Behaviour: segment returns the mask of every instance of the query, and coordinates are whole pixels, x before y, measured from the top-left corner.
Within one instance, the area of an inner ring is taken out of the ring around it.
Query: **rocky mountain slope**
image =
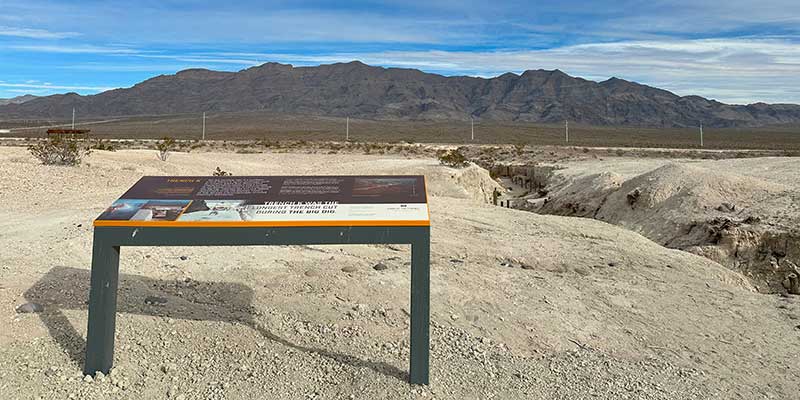
[[[87,97],[72,93],[50,96],[23,103],[0,106],[0,118],[44,117],[51,118],[69,117],[74,106],[81,116],[108,116],[262,110],[277,113],[304,114],[382,119],[404,119],[463,120],[472,116],[485,120],[518,121],[553,123],[568,120],[583,124],[670,127],[694,126],[729,127],[800,123],[800,106],[784,104],[729,105],[697,96],[682,97],[667,91],[616,78],[596,82],[570,76],[560,71],[529,70],[519,75],[508,73],[489,79],[462,76],[448,77],[412,69],[374,67],[355,62],[306,67],[269,63],[237,72],[223,72],[200,69],[185,70],[173,75],[161,75],[124,89],[116,89]]]
[[[25,94],[27,95],[17,96],[18,97],[0,99],[0,106],[10,104],[20,104],[37,98],[38,96],[31,95],[29,94]]]

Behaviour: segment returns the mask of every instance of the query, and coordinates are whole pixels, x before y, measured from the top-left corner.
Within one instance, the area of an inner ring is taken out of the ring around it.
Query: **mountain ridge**
[[[359,61],[312,66],[296,66],[271,62],[234,72],[195,68],[183,70],[171,75],[158,75],[128,87],[85,96],[69,93],[41,97],[18,104],[0,105],[0,118],[65,118],[71,115],[73,106],[81,117],[100,117],[149,114],[171,114],[197,112],[265,111],[278,113],[385,119],[460,120],[472,117],[486,120],[552,123],[564,121],[603,126],[681,127],[702,125],[710,127],[750,127],[800,123],[800,105],[755,103],[746,105],[731,105],[694,95],[680,96],[666,90],[614,77],[598,82],[571,76],[559,70],[527,70],[520,74],[506,73],[490,78],[439,75],[409,68],[390,68],[370,66]]]

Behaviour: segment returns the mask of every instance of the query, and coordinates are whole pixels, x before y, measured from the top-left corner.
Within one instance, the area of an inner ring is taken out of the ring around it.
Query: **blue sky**
[[[150,77],[195,67],[234,71],[270,61],[304,65],[360,60],[371,65],[410,67],[447,75],[491,76],[530,69],[557,69],[595,81],[615,76],[671,90],[681,95],[696,94],[730,103],[775,102],[800,103],[800,0],[562,1],[558,2],[512,1],[342,1],[338,2],[250,1],[225,2],[213,1],[76,1],[0,0],[0,98],[30,93],[40,95],[74,91],[85,95],[131,85]]]

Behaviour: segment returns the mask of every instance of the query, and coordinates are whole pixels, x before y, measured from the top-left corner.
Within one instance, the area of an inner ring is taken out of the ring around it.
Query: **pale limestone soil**
[[[0,390],[6,398],[227,398],[391,398],[499,398],[665,398],[795,398],[800,386],[795,356],[800,353],[800,301],[755,293],[742,277],[705,258],[663,248],[637,234],[594,220],[540,215],[481,204],[491,183],[477,171],[450,170],[429,159],[407,159],[394,156],[218,153],[176,154],[163,164],[151,151],[95,152],[81,168],[38,166],[22,148],[0,148],[0,318]],[[432,236],[432,383],[424,389],[404,383],[408,352],[408,249],[403,246],[313,246],[217,248],[122,248],[116,370],[105,382],[84,383],[79,373],[85,335],[92,219],[143,174],[208,175],[218,166],[237,175],[274,174],[426,174],[431,196]],[[14,308],[25,301],[25,294],[46,306],[44,314],[16,314]],[[167,297],[166,306],[144,305],[145,296]],[[527,263],[530,269],[500,266],[508,260]],[[390,267],[382,272],[371,269],[379,261]],[[354,273],[341,272],[346,265],[357,268]]]

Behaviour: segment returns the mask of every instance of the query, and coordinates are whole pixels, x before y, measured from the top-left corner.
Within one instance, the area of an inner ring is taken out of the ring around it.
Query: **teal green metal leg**
[[[87,337],[86,358],[84,366],[84,374],[94,376],[97,371],[108,374],[113,364],[115,324],[119,265],[119,246],[110,245],[95,233],[93,247]]]
[[[430,237],[430,230],[426,227],[424,235],[420,235],[419,239],[412,243],[411,288],[411,326],[410,349],[410,383],[425,385],[429,384],[429,335],[430,313]]]

